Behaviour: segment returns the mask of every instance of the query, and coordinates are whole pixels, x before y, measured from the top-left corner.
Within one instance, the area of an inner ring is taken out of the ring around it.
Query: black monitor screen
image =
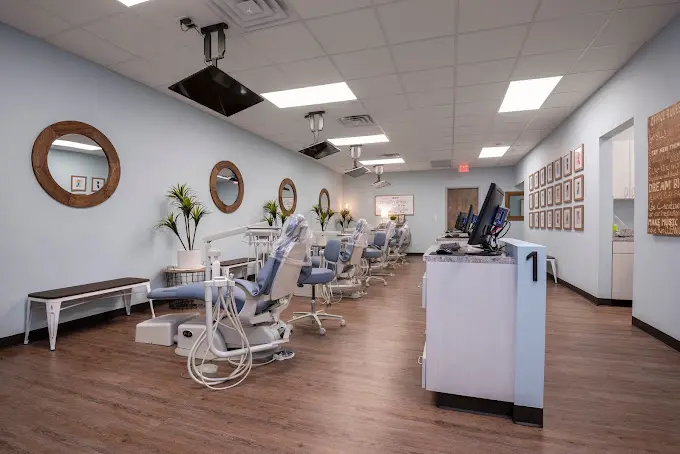
[[[311,145],[300,150],[299,151],[300,153],[315,159],[321,159],[336,153],[341,150],[335,146],[331,143],[327,141],[323,141]]]
[[[467,215],[466,215],[462,230],[467,231],[469,228],[471,224],[474,211],[474,208],[472,204],[471,204],[468,211]]]
[[[455,229],[460,230],[463,228],[463,224],[465,215],[463,212],[459,212],[459,213],[457,217],[456,222],[454,226]]]
[[[169,89],[223,115],[228,117],[262,102],[263,98],[214,66],[209,66],[173,85]]]
[[[488,245],[487,238],[493,225],[497,210],[504,202],[504,191],[499,188],[495,183],[491,183],[490,187],[487,193],[483,206],[478,215],[478,218],[471,235],[468,244],[472,245],[476,245],[480,244],[484,245]]]

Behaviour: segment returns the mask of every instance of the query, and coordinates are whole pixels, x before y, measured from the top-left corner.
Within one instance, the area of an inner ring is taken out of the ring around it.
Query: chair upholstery
[[[328,269],[324,268],[312,268],[310,273],[305,273],[305,276],[301,275],[297,283],[304,284],[324,284],[329,283],[333,280],[335,275],[333,270]]]
[[[365,248],[363,252],[363,257],[370,259],[376,259],[381,257],[382,255],[382,251],[378,249],[369,248]]]

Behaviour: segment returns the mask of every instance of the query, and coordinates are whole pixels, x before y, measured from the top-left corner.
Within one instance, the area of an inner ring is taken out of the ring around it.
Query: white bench
[[[52,290],[33,293],[29,294],[27,298],[24,344],[29,344],[29,339],[31,316],[31,307],[33,303],[40,303],[45,304],[47,316],[50,350],[55,350],[60,311],[73,308],[94,300],[115,294],[123,296],[126,314],[130,316],[131,296],[135,289],[144,289],[146,296],[150,291],[150,279],[128,277],[124,278]],[[152,300],[149,300],[152,315],[155,319],[155,314]],[[62,303],[74,303],[69,305],[62,308]]]

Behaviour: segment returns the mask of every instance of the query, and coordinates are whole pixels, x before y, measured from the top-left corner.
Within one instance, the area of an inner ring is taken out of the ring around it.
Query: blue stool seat
[[[171,300],[182,299],[203,301],[205,298],[205,288],[203,282],[193,283],[180,286],[164,288],[157,288],[153,290],[148,294],[148,298],[154,300]],[[238,287],[234,287],[234,293],[237,309],[240,312],[245,304],[246,295],[244,291]],[[213,292],[213,305],[217,300],[217,292]],[[222,290],[226,294],[226,288]]]
[[[334,273],[332,270],[323,268],[314,268],[308,276],[303,280],[298,282],[302,284],[325,284],[331,282],[334,278]]]
[[[378,258],[382,256],[382,251],[377,249],[366,248],[363,252],[363,257],[367,258],[372,259]]]

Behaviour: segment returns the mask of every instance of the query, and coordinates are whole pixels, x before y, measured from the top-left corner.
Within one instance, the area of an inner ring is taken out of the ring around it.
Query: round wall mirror
[[[330,198],[329,193],[327,189],[323,188],[320,192],[319,199],[319,204],[323,212],[324,211],[328,211],[330,208]]]
[[[292,214],[295,210],[297,202],[297,195],[296,188],[292,180],[286,177],[281,183],[279,189],[279,204],[283,212],[288,215]]]
[[[243,200],[244,192],[244,186],[242,176],[238,168],[231,161],[222,161],[215,165],[211,173],[210,180],[210,189],[212,198],[215,204],[222,212],[231,213],[237,210],[240,206]]]
[[[120,180],[120,161],[113,146],[106,136],[94,127],[81,122],[67,121],[53,124],[42,131],[34,143],[32,155],[32,164],[34,173],[40,185],[51,197],[65,205],[78,208],[92,207],[101,204],[113,194]]]

